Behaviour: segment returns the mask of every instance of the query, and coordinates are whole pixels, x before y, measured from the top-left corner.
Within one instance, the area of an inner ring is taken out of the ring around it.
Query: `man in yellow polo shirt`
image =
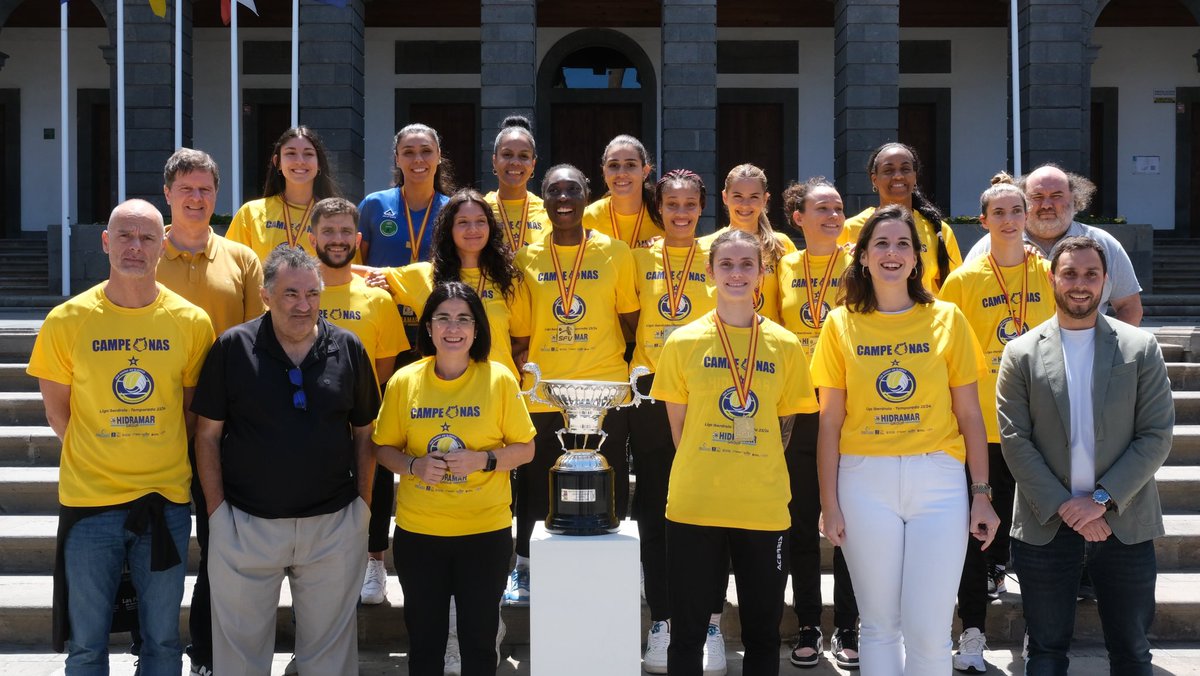
[[[109,636],[114,601],[123,566],[128,562],[138,595],[141,638],[140,665],[145,673],[180,673],[183,662],[178,626],[190,524],[188,501],[191,473],[186,455],[191,415],[185,415],[205,356],[215,337],[207,314],[155,281],[155,270],[163,249],[164,231],[161,215],[151,203],[132,199],[113,210],[101,241],[110,261],[109,279],[58,306],[46,318],[31,355],[27,373],[38,378],[49,424],[63,443],[59,485],[60,519],[55,579],[56,616],[64,606],[68,627],[55,626],[55,645],[60,651],[65,638],[67,672],[107,673]]]

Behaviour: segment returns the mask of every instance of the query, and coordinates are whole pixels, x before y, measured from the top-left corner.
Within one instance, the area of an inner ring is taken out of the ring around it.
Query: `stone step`
[[[1164,512],[1182,514],[1186,513],[1195,514],[1200,514],[1200,467],[1194,466],[1164,466],[1157,471],[1155,476]]]
[[[32,351],[36,337],[36,330],[18,330],[11,329],[0,332],[0,362],[7,363],[27,363]]]
[[[58,467],[61,455],[61,444],[49,426],[0,426],[0,467],[11,466]]]
[[[1173,390],[1179,391],[1200,390],[1200,363],[1173,362],[1167,364],[1168,374]],[[1159,344],[1165,351],[1167,346]],[[1177,347],[1182,351],[1182,346],[1171,346]],[[2,373],[2,367],[0,367],[0,373]]]
[[[1176,425],[1173,432],[1172,448],[1166,464],[1172,466],[1193,466],[1200,465],[1200,425]]]
[[[1200,391],[1173,391],[1173,399],[1175,410],[1176,424],[1193,424],[1200,423]]]
[[[33,392],[38,391],[38,380],[26,374],[27,363],[0,363],[0,392]]]
[[[39,392],[0,392],[0,425],[46,425],[46,419],[42,399]]]

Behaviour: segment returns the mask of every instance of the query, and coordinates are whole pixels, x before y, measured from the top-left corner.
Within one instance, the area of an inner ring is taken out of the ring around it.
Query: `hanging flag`
[[[149,0],[150,7],[155,15],[161,18],[166,18],[166,0]]]
[[[230,0],[221,0],[220,11],[221,9],[221,17],[223,24],[228,25],[230,24]],[[258,13],[254,0],[236,0],[241,4],[248,8],[257,15]],[[163,2],[166,0],[150,0],[153,2]]]

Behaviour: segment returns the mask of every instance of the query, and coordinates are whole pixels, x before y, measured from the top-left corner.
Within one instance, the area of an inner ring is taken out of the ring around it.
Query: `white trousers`
[[[300,675],[350,675],[358,673],[357,608],[366,558],[367,526],[371,509],[358,497],[351,504],[334,513],[304,518],[267,519],[254,517],[223,502],[210,518],[209,571],[212,609],[214,673],[226,676],[269,676],[275,640],[277,615],[282,579],[289,577],[296,625],[295,652]]]
[[[852,579],[861,617],[860,654],[862,676],[940,676],[951,674],[951,631],[954,607],[967,545],[969,514],[963,464],[942,451],[923,455],[875,457],[841,455],[839,464],[838,499],[845,522],[844,554]]]

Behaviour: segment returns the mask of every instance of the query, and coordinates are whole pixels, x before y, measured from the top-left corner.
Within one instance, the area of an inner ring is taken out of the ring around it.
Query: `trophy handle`
[[[616,408],[621,408],[631,406],[639,406],[642,401],[648,401],[654,404],[654,399],[650,396],[641,394],[637,389],[637,379],[644,375],[648,375],[651,371],[645,366],[634,366],[630,373],[629,382],[631,390],[631,398],[629,402],[617,406]]]
[[[556,431],[556,435],[560,443],[560,447],[566,452],[570,452],[566,447],[564,436],[564,434],[568,431],[564,428]],[[599,430],[599,440],[596,448],[593,452],[599,452],[601,447],[609,434],[605,430]],[[584,434],[585,440],[590,435]]]
[[[523,366],[522,370],[533,375],[534,381],[529,390],[519,392],[520,395],[529,397],[530,400],[546,405],[554,406],[552,403],[541,398],[537,393],[538,387],[542,378],[540,369],[536,363],[532,362],[528,362]]]

